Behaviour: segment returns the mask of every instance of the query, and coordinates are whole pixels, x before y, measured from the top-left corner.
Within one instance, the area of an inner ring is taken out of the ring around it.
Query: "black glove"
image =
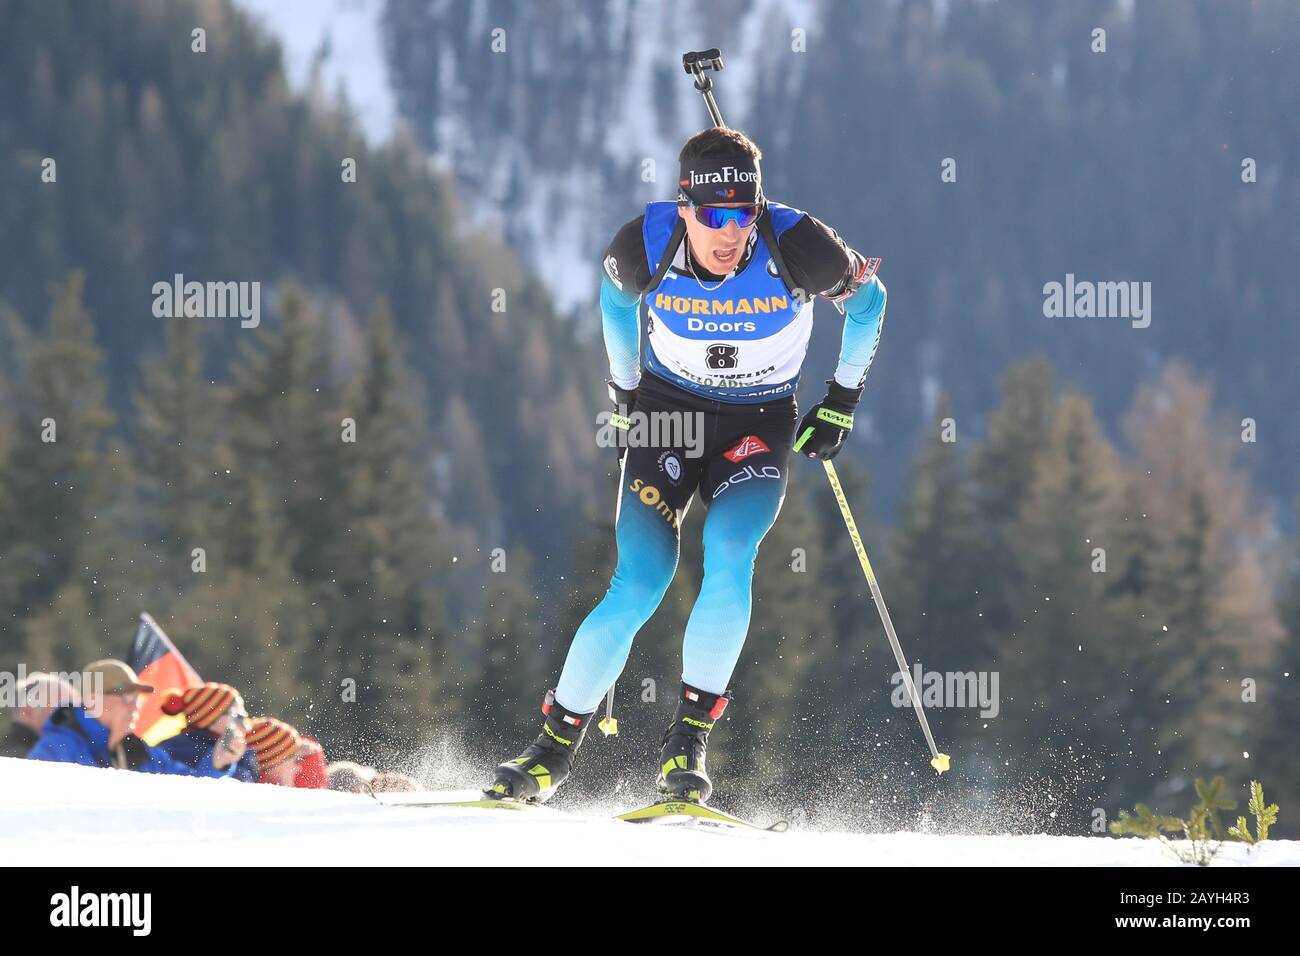
[[[853,423],[853,415],[865,387],[845,388],[832,379],[828,381],[828,392],[826,398],[812,407],[802,419],[797,429],[794,450],[811,458],[832,459],[838,454]]]
[[[613,434],[616,440],[615,450],[620,463],[627,451],[627,433],[631,426],[630,418],[635,406],[637,392],[635,388],[629,390],[620,388],[611,381],[607,383],[610,400],[615,406],[609,423],[615,430]]]

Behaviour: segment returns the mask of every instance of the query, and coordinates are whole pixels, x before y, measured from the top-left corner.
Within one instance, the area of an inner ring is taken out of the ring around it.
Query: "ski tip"
[[[944,753],[939,753],[931,760],[931,764],[939,775],[950,769],[950,759],[948,755]]]

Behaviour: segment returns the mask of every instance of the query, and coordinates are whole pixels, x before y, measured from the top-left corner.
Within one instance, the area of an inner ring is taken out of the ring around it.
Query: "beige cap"
[[[113,659],[103,659],[91,663],[84,668],[86,675],[101,674],[103,681],[103,692],[108,694],[125,692],[131,690],[148,693],[154,692],[155,688],[149,685],[141,683],[139,677],[131,667],[122,661]]]

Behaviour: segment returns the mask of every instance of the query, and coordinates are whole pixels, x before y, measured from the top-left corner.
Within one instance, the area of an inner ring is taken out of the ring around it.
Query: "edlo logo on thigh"
[[[746,465],[745,467],[721,483],[715,490],[712,497],[714,501],[728,488],[736,484],[758,478],[771,479],[778,479],[782,476],[778,466],[768,465],[756,470],[753,465]]]

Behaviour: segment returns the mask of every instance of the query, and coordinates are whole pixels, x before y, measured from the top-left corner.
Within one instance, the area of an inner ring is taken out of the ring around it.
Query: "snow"
[[[743,866],[798,865],[888,865],[1145,866],[1178,865],[1168,852],[1148,841],[1104,837],[835,833],[792,831],[785,834],[621,823],[602,815],[581,816],[547,808],[522,812],[468,808],[423,808],[380,805],[366,796],[156,775],[0,758],[0,853],[8,858],[62,865],[147,865],[161,860],[202,860],[204,865],[498,865],[503,861],[569,865],[674,865],[705,851],[712,862]],[[1300,841],[1271,841],[1252,853],[1241,845],[1225,845],[1214,865],[1300,865]]]

